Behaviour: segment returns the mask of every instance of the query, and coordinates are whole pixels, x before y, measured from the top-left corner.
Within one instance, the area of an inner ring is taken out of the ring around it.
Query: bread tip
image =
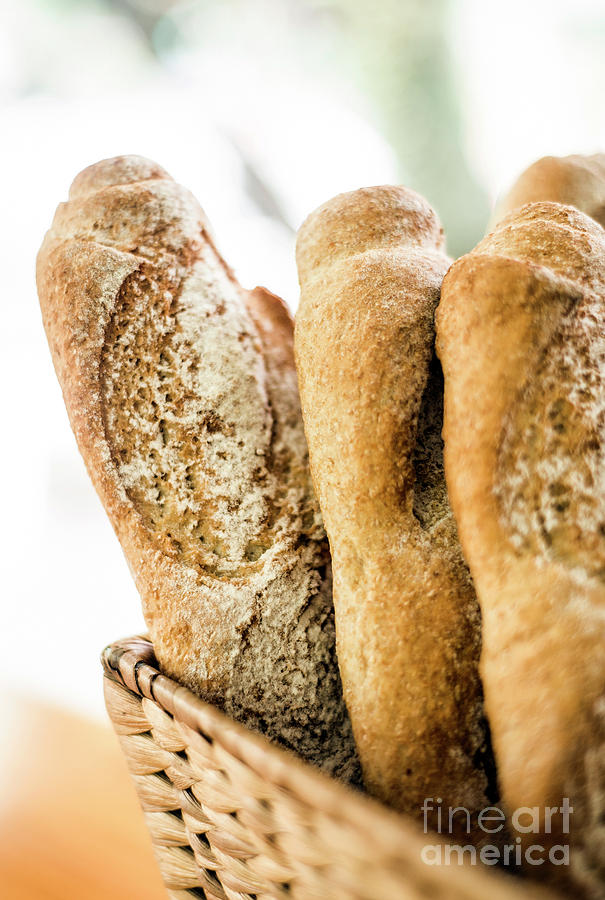
[[[88,196],[104,188],[153,180],[172,180],[171,176],[160,166],[150,159],[137,155],[121,155],[102,160],[86,167],[74,178],[69,191],[69,200],[84,199]]]
[[[424,197],[412,189],[402,185],[376,185],[338,194],[320,206],[308,216],[299,228],[296,244],[296,255],[299,272],[303,269],[310,271],[322,264],[326,256],[350,255],[373,249],[397,247],[403,244],[425,246],[445,252],[445,240],[443,228],[435,211]]]

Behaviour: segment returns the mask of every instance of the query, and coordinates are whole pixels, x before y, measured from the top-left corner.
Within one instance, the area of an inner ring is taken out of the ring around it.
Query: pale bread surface
[[[344,689],[367,787],[386,803],[421,818],[424,798],[441,798],[445,806],[467,806],[472,813],[488,804],[487,752],[478,664],[480,649],[480,615],[468,571],[463,560],[447,498],[441,454],[442,373],[433,353],[435,308],[449,259],[445,256],[442,229],[434,212],[419,195],[400,187],[374,187],[340,195],[313,212],[300,229],[296,248],[302,295],[295,325],[295,349],[311,469],[332,550],[338,655]]]

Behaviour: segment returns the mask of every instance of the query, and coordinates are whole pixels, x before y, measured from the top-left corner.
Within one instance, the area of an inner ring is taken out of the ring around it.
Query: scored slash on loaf
[[[335,651],[329,551],[310,478],[294,368],[292,321],[282,301],[264,290],[243,291],[216,250],[206,219],[195,199],[154,163],[138,157],[119,157],[90,166],[73,181],[68,202],[60,205],[39,254],[37,276],[44,323],[74,433],[90,474],[121,543],[139,589],[157,657],[163,670],[234,716],[343,778],[356,778],[357,766],[351,730],[342,697]]]
[[[313,477],[330,542],[333,561],[338,658],[366,786],[385,802],[421,818],[425,798],[437,798],[449,807],[465,807],[473,814],[491,802],[491,757],[487,740],[478,667],[480,648],[480,615],[469,573],[463,560],[444,482],[441,435],[442,378],[434,353],[434,312],[449,259],[445,254],[442,229],[434,212],[418,194],[399,187],[374,187],[340,195],[319,208],[301,227],[296,248],[302,300],[296,317],[295,346],[303,412]]]

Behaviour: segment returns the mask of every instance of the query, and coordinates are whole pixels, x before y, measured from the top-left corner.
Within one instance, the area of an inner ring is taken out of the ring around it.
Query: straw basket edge
[[[250,731],[159,672],[150,641],[142,636],[110,644],[102,654],[106,705],[136,787],[164,882],[171,900],[270,900],[484,900],[528,900],[552,896],[501,874],[468,866],[428,866],[419,855],[428,838],[414,822],[401,817],[360,793],[330,779],[306,763]]]

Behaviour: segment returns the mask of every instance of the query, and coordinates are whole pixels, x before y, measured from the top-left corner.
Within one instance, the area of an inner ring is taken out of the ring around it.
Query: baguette
[[[571,207],[546,202],[527,205],[509,215],[472,252],[455,263],[444,280],[437,320],[437,348],[445,379],[445,466],[451,504],[481,605],[483,620],[482,676],[503,801],[510,815],[522,807],[536,807],[537,833],[519,833],[524,845],[571,846],[570,866],[527,865],[528,872],[570,882],[575,896],[605,897],[605,484],[603,477],[605,446],[605,341],[602,333],[605,301],[605,232],[592,219]],[[548,808],[560,808],[565,797],[573,806],[569,834],[562,813],[549,820]]]
[[[312,475],[332,549],[338,659],[366,786],[373,794],[399,810],[421,817],[425,799],[475,811],[489,803],[489,758],[478,669],[480,646],[480,616],[469,574],[461,554],[448,501],[442,466],[441,419],[442,385],[440,367],[434,356],[434,311],[448,262],[441,228],[433,209],[416,193],[397,187],[374,187],[340,195],[313,212],[300,229],[296,246],[301,295],[295,328],[295,351]],[[435,827],[435,812],[426,818]]]
[[[294,367],[292,321],[282,301],[262,289],[243,291],[216,249],[205,216],[194,198],[154,163],[138,157],[119,157],[90,166],[73,181],[68,202],[60,205],[38,256],[37,281],[45,328],[72,425],[82,456],[127,557],[143,602],[144,613],[162,670],[238,719],[345,779],[356,778],[357,764],[335,656],[329,550],[311,484]]]
[[[547,156],[536,161],[522,173],[508,193],[497,206],[492,223],[493,227],[511,211],[528,203],[547,201],[573,206],[590,216],[605,227],[605,154],[596,154],[591,156],[573,155],[562,157]]]

